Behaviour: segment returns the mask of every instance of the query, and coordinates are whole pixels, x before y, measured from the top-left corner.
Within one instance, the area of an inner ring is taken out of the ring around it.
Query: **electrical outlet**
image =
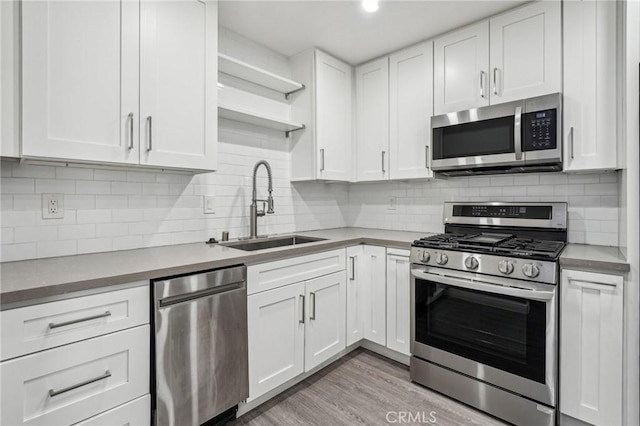
[[[387,206],[388,206],[388,210],[396,210],[397,198],[394,196],[389,196]]]
[[[64,198],[63,194],[42,194],[42,219],[60,219],[64,217],[64,205],[63,207]]]
[[[204,199],[204,213],[207,214],[215,214],[215,197],[213,196],[206,196],[205,194]]]

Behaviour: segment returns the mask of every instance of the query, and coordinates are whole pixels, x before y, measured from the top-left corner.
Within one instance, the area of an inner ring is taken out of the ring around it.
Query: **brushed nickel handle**
[[[613,282],[606,282],[587,280],[577,279],[569,277],[568,280],[571,283],[573,283],[579,286],[585,286],[582,284],[586,284],[604,287],[617,287],[617,283]]]
[[[493,71],[493,93],[494,95],[498,95],[497,84],[497,76],[498,68],[494,68]]]
[[[429,169],[430,167],[430,162],[429,149],[429,145],[425,145],[425,168]]]
[[[131,150],[133,149],[134,129],[134,116],[133,112],[132,112],[128,114],[129,126],[129,144],[128,149]]]
[[[53,329],[62,327],[75,324],[92,320],[111,316],[111,311],[107,311],[102,314],[91,316],[59,323],[49,323],[49,329]]]
[[[299,319],[299,323],[304,324],[305,322],[305,296],[300,294],[299,299],[301,306],[301,318]]]
[[[570,157],[573,161],[574,157],[574,127],[571,127],[569,137],[570,135]]]
[[[385,158],[386,152],[384,151],[382,151],[381,162],[382,173],[384,173],[386,172],[385,167]]]
[[[352,281],[355,280],[355,257],[353,256],[350,257],[351,265],[351,275],[349,279]]]
[[[320,170],[321,172],[325,170],[325,149],[323,148],[324,149],[320,149],[321,157],[321,165]]]
[[[484,99],[485,98],[484,89],[484,79],[485,73],[484,71],[480,71],[480,97]]]
[[[147,150],[148,152],[152,151],[153,147],[152,132],[153,127],[152,126],[152,116],[148,116],[147,118],[148,132],[148,143]]]
[[[112,376],[112,375],[108,369],[104,374],[98,377],[81,382],[59,390],[49,389],[49,397],[54,397],[73,390],[108,378]]]
[[[310,292],[311,302],[312,310],[311,308],[312,313],[310,313],[310,320],[315,320],[316,318],[316,296],[314,292]]]
[[[522,142],[521,133],[522,135],[521,127],[522,107],[518,105],[515,109],[514,128],[514,138],[515,160],[522,160]]]

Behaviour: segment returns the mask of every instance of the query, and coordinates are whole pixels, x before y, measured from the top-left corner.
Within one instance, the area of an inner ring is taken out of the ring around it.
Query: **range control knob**
[[[466,258],[464,262],[466,268],[472,270],[474,270],[478,268],[479,264],[478,260],[474,257],[472,256],[470,256]]]
[[[524,265],[523,266],[522,271],[525,276],[529,278],[536,278],[540,273],[539,267],[536,265],[532,263],[528,263]]]
[[[436,263],[440,265],[445,265],[448,261],[448,257],[446,254],[442,253],[437,253],[436,256]]]
[[[422,251],[420,254],[420,260],[425,263],[427,263],[430,259],[430,254],[426,251]]]
[[[507,275],[511,274],[513,272],[514,268],[513,262],[506,260],[501,260],[498,265],[498,268],[501,273]]]

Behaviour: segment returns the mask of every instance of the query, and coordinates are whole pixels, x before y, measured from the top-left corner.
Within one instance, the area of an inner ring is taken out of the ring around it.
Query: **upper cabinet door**
[[[184,1],[141,1],[141,85],[140,113],[141,139],[141,164],[189,169],[215,170],[216,166],[217,144],[217,3],[213,1],[188,0]]]
[[[385,180],[389,178],[389,58],[384,57],[361,66],[356,69],[357,129],[356,159],[357,167],[357,181]]]
[[[488,73],[489,65],[489,21],[485,21],[448,34],[435,40],[434,45],[434,115],[438,115],[488,105],[489,101]]]
[[[27,1],[22,3],[22,113],[22,156],[52,158],[93,162],[138,163],[139,21],[139,3],[124,1]]]
[[[428,41],[392,54],[389,61],[390,69],[389,74],[390,78],[389,89],[390,130],[389,145],[390,179],[426,178],[434,176],[430,169],[430,147],[431,143],[430,118],[433,114],[433,41]]]
[[[317,174],[317,179],[328,180],[349,181],[352,177],[351,173],[352,131],[352,67],[320,51],[315,50],[316,104],[315,118],[316,122]]]
[[[617,168],[617,153],[615,139],[617,128],[616,103],[616,33],[616,1],[568,1],[563,3],[564,13],[564,77],[563,106],[565,151],[564,166],[566,171],[577,171],[611,169]]]
[[[529,5],[504,14],[490,20],[490,68],[491,104],[497,104],[561,91],[561,5],[559,0],[536,1]]]

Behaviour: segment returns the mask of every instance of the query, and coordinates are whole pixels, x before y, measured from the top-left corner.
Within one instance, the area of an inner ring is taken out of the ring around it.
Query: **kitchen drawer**
[[[336,250],[318,253],[266,263],[249,266],[247,270],[247,284],[248,294],[252,294],[299,282],[340,271],[345,269],[346,261],[345,263],[346,256],[345,249]]]
[[[129,402],[84,421],[77,424],[75,426],[150,426],[150,394]]]
[[[106,334],[140,325],[149,323],[149,283],[141,282],[141,286],[137,287],[42,304],[0,312],[1,336],[0,361]]]
[[[149,393],[150,327],[145,325],[7,361],[0,363],[0,378],[2,397],[0,404],[0,424],[13,426],[22,425],[36,426],[65,425],[73,424]]]

